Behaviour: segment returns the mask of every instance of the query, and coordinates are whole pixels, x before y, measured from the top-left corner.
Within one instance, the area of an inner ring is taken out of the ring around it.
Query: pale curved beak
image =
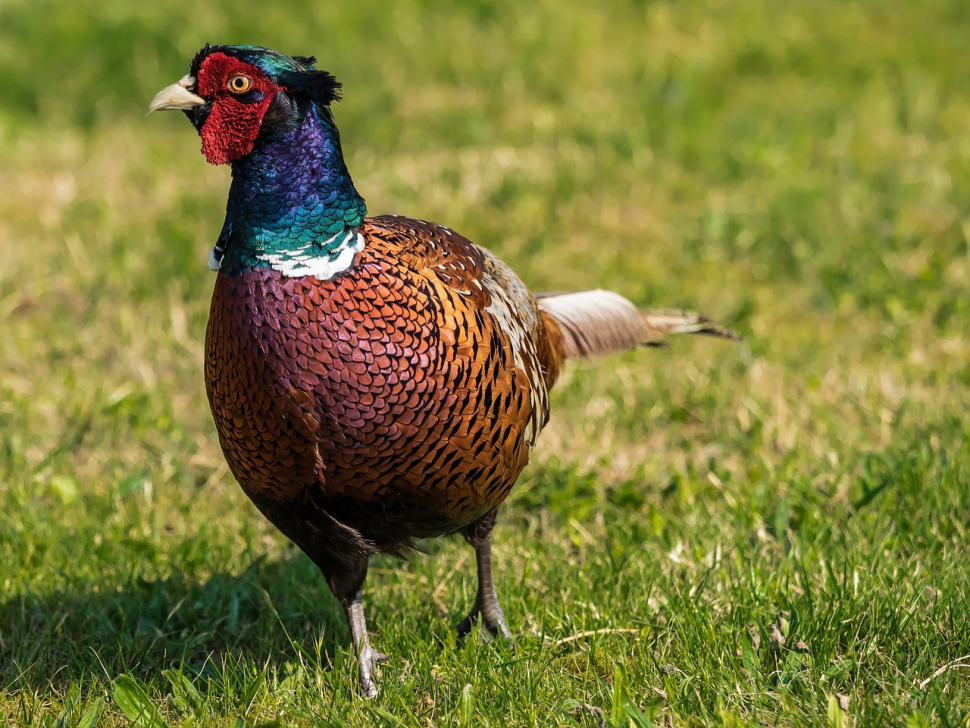
[[[186,75],[180,81],[165,88],[156,95],[150,103],[146,112],[146,116],[154,111],[161,110],[187,110],[207,103],[204,99],[189,90],[195,88],[196,80],[193,76]]]

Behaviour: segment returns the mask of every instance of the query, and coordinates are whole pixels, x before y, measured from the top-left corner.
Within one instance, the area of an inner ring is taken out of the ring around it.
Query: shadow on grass
[[[244,663],[260,668],[291,663],[303,651],[311,661],[329,666],[336,648],[348,645],[349,636],[342,611],[313,563],[297,552],[279,561],[258,560],[240,574],[217,573],[204,580],[190,580],[180,573],[159,580],[135,580],[117,585],[91,585],[89,590],[20,595],[0,603],[0,690],[45,690],[98,676],[111,680],[122,671],[150,677],[170,668],[182,668],[203,676]]]

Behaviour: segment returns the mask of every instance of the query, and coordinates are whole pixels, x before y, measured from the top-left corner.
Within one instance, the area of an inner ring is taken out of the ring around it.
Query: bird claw
[[[376,685],[373,680],[369,675],[365,675],[361,671],[359,682],[361,693],[365,698],[370,699],[377,698],[378,692]]]
[[[468,635],[471,632],[473,623],[477,620],[477,613],[474,620],[472,617],[472,612],[456,625],[457,638],[462,639]]]
[[[476,606],[469,613],[456,627],[458,639],[462,639],[469,635],[477,622],[480,626],[480,631],[484,639],[488,641],[500,636],[508,647],[514,648],[514,641],[503,615],[492,624],[488,624],[486,620],[482,618],[482,610]]]
[[[386,654],[374,650],[368,646],[358,657],[359,667],[359,684],[362,695],[369,699],[375,698],[378,694],[378,690],[372,675],[375,665],[386,662],[390,659]]]

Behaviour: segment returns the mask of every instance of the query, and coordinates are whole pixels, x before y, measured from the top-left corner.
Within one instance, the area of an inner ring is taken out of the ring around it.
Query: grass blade
[[[113,692],[114,700],[119,707],[132,722],[140,728],[166,728],[165,724],[153,703],[141,685],[128,675],[122,675],[115,680]]]
[[[85,712],[78,723],[78,728],[96,728],[100,720],[103,710],[104,702],[103,698],[97,698]]]
[[[471,684],[466,684],[462,691],[460,703],[460,724],[461,728],[471,728],[474,714],[474,690]]]

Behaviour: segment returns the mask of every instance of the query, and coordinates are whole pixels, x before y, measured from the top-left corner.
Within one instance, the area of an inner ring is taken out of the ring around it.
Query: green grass
[[[0,700],[0,721],[15,726],[105,726],[404,725],[598,725],[597,708],[613,725],[970,726],[970,612],[970,295],[970,5],[963,0],[768,0],[588,3],[581,0],[219,3],[86,0],[73,4],[11,0],[0,7]],[[229,173],[205,166],[193,130],[179,114],[142,118],[151,95],[181,76],[203,42],[252,42],[316,56],[344,82],[346,99],[336,110],[352,172],[373,213],[395,212],[443,222],[497,251],[537,290],[610,286],[640,304],[696,307],[743,332],[744,344],[692,340],[570,367],[554,394],[552,419],[496,530],[497,585],[518,643],[514,651],[475,640],[457,646],[451,630],[474,597],[474,559],[463,542],[441,540],[407,563],[377,559],[368,581],[367,610],[377,646],[391,655],[374,702],[354,697],[352,655],[341,611],[312,564],[263,521],[235,485],[219,450],[202,387],[202,342],[212,277],[204,262],[221,225]]]

